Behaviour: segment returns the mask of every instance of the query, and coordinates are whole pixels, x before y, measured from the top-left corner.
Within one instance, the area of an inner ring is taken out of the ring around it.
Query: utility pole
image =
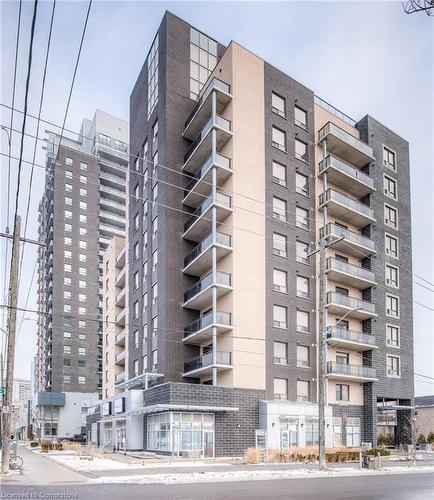
[[[7,408],[7,413],[2,412],[3,423],[2,428],[2,438],[3,442],[1,472],[5,474],[9,472],[10,445],[11,427],[11,412],[15,348],[16,323],[18,288],[19,258],[20,231],[21,227],[21,220],[20,216],[16,215],[15,222],[13,240],[11,269],[10,270],[10,289],[9,312],[8,326],[7,349],[6,382],[6,393],[3,401],[5,404],[2,409]]]

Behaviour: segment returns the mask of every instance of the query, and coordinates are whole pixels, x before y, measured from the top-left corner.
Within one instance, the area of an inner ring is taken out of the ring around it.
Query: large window
[[[397,200],[398,195],[397,192],[397,184],[396,180],[395,180],[390,177],[386,175],[384,175],[384,194],[389,197],[395,200]]]
[[[309,360],[309,347],[307,346],[301,345],[297,345],[296,353],[297,355],[297,366],[302,367],[309,367],[310,363]]]
[[[349,385],[343,384],[336,384],[336,401],[348,402],[349,400]]]
[[[279,378],[274,378],[274,399],[279,400],[287,400],[288,396],[288,390],[287,392],[288,386],[287,379]]]
[[[397,229],[398,227],[398,214],[397,209],[394,208],[386,204],[385,203],[384,210],[384,221],[386,225],[388,225],[393,228]]]
[[[307,298],[309,297],[309,279],[305,277],[299,276],[297,276],[296,281],[296,293],[298,297]]]
[[[273,289],[276,291],[283,293],[287,293],[287,272],[285,271],[280,270],[276,269],[273,269]]]
[[[308,256],[309,250],[309,245],[305,243],[298,241],[296,241],[296,261],[300,263],[308,264],[309,262]]]
[[[287,324],[287,308],[283,306],[275,305],[273,305],[273,326],[277,328],[279,328],[286,329],[288,325]]]
[[[360,418],[348,417],[347,420],[347,428],[346,426],[347,440],[346,445],[349,447],[356,447],[360,446]]]
[[[396,153],[386,147],[383,147],[383,165],[393,170],[394,171],[396,171]]]
[[[398,268],[389,264],[386,264],[385,270],[386,278],[385,277],[387,285],[395,288],[399,288],[399,272]]]
[[[304,229],[308,229],[309,227],[309,214],[308,210],[300,207],[296,207],[296,226]]]
[[[286,133],[283,131],[273,126],[272,129],[272,145],[278,149],[282,151],[286,152]]]
[[[398,258],[399,254],[398,249],[398,238],[390,235],[389,234],[385,234],[385,251],[386,255],[393,257]]]
[[[388,377],[392,377],[399,378],[400,376],[400,360],[399,356],[387,355],[386,365],[387,367],[387,375]]]
[[[309,381],[298,380],[297,383],[297,401],[309,401],[310,397],[309,392],[310,392]]]
[[[388,346],[393,347],[399,347],[400,343],[400,335],[399,326],[391,325],[386,325],[386,342]]]
[[[297,172],[296,175],[296,192],[303,195],[308,196],[309,196],[309,181],[308,177]]]
[[[273,217],[283,221],[287,221],[287,203],[286,201],[276,197],[273,197]]]
[[[297,310],[296,315],[296,328],[297,332],[302,333],[309,333],[309,313],[305,311]]]
[[[305,129],[307,129],[307,112],[299,107],[295,105],[295,124]]]
[[[276,342],[278,341],[274,342],[274,363],[277,364],[281,364],[286,365],[288,361],[288,352],[287,354],[288,348],[287,343],[281,342]]]
[[[308,155],[307,144],[299,140],[300,139],[295,139],[295,157],[298,159],[307,163],[308,161]]]
[[[317,418],[313,417],[306,417],[305,424],[306,446],[313,446],[318,445],[319,439],[319,422]]]
[[[190,34],[190,98],[196,100],[204,84],[215,67],[217,63],[218,50],[217,43],[212,39],[192,28],[191,27]]]
[[[399,299],[398,297],[387,294],[386,295],[386,315],[390,317],[400,318],[399,317]]]
[[[273,233],[273,253],[276,255],[283,257],[287,257],[287,237],[278,233]]]
[[[286,166],[283,165],[273,160],[272,164],[272,168],[273,182],[274,182],[280,185],[285,186],[287,185],[287,171]]]
[[[277,114],[278,114],[283,117],[287,116],[286,115],[285,106],[285,99],[277,94],[273,92],[272,95],[272,111]]]
[[[155,108],[158,101],[158,44],[159,46],[158,33],[151,47],[149,54],[147,63],[148,73],[148,119],[152,112]]]

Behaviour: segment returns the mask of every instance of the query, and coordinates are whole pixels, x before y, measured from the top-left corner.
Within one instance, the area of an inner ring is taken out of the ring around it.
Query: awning
[[[165,376],[162,374],[151,372],[145,372],[122,383],[117,386],[126,389],[131,389],[139,385],[144,384],[146,389],[148,388],[148,384],[149,380],[157,379]]]
[[[147,406],[140,409],[129,412],[131,414],[146,414],[162,412],[171,411],[186,411],[209,412],[235,412],[240,411],[238,407],[209,406],[201,405],[177,404],[178,403],[161,403]]]

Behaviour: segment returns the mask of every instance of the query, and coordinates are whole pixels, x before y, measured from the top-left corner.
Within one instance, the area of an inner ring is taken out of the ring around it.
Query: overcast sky
[[[174,2],[106,2],[94,1],[66,126],[78,132],[83,118],[92,118],[96,108],[101,109],[128,120],[129,96],[165,10],[170,10],[224,44],[233,39],[311,89],[318,95],[357,120],[368,113],[410,142],[413,233],[413,272],[434,284],[433,252],[433,75],[434,19],[423,14],[405,15],[400,2],[244,2],[236,3]],[[42,117],[56,124],[62,123],[87,2],[58,2],[56,11]],[[1,103],[10,105],[12,98],[13,64],[18,2],[1,1]],[[433,312],[415,303],[414,307],[415,373],[434,377]],[[29,100],[29,113],[37,116],[51,2],[39,2]],[[18,339],[15,376],[30,378],[30,362],[36,351],[36,317],[29,313],[19,313],[19,318],[25,317]],[[34,3],[25,1],[23,9],[15,108],[22,110],[32,7]],[[32,188],[27,238],[37,238],[37,206],[43,190],[44,177],[42,168],[35,167],[35,176]],[[25,304],[35,264],[35,246],[26,245],[19,299],[20,308]],[[7,197],[7,159],[1,155],[1,231],[5,230]],[[23,163],[19,210],[24,220],[31,165]],[[414,284],[414,300],[432,308],[434,304],[433,292]],[[434,394],[434,381],[418,376],[416,380],[416,394]],[[18,161],[11,162],[12,177],[11,210],[13,214]],[[34,140],[24,140],[24,160],[32,161]],[[1,284],[4,280],[5,240],[1,239],[0,268]],[[13,134],[12,155],[19,156],[19,134]],[[10,112],[1,106],[1,124],[9,126]],[[34,286],[29,295],[28,309],[36,309],[36,295]],[[1,131],[1,152],[7,155],[8,148],[6,132]],[[39,142],[35,162],[44,165],[44,153]],[[13,128],[21,128],[22,115],[15,113]],[[29,119],[27,132],[34,135],[36,128],[35,120]],[[48,125],[42,124],[40,131],[41,139]],[[3,283],[0,294],[3,302]]]

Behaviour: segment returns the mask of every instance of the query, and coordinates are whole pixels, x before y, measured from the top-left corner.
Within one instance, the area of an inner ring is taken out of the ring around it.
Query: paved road
[[[415,474],[360,477],[348,477],[309,479],[301,479],[194,484],[190,485],[127,485],[121,484],[71,485],[43,487],[2,485],[0,498],[74,498],[86,500],[110,499],[147,500],[212,500],[228,499],[318,500],[434,500],[434,474],[414,473]]]

